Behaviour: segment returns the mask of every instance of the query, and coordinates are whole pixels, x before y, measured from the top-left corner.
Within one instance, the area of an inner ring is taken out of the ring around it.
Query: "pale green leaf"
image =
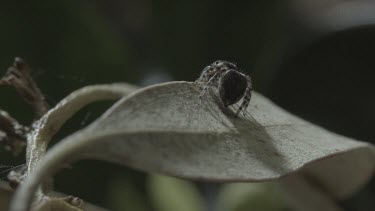
[[[198,96],[200,92],[196,84],[185,82],[171,82],[141,89],[120,100],[99,119],[86,128],[66,138],[50,150],[33,173],[26,179],[14,201],[14,210],[23,210],[26,206],[15,201],[20,200],[28,204],[33,192],[44,177],[51,174],[61,163],[84,158],[107,160],[141,170],[196,180],[250,182],[268,181],[277,179],[298,171],[302,172],[312,178],[332,197],[345,197],[356,191],[367,182],[374,170],[374,151],[372,145],[332,133],[290,114],[259,94],[255,93],[247,111],[250,117],[235,118],[234,112],[222,107],[215,94],[209,94],[201,101]]]

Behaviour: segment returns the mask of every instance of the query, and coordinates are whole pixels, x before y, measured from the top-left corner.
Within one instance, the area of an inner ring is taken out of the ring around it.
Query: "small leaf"
[[[126,178],[118,176],[115,176],[110,179],[106,193],[106,204],[108,204],[108,210],[135,211],[148,211],[152,209],[150,203],[145,202],[145,195],[142,188],[130,178]]]
[[[371,145],[332,133],[292,115],[275,105],[264,97],[255,93],[248,109],[249,117],[235,118],[234,112],[222,107],[216,95],[208,94],[201,101],[198,96],[200,92],[196,84],[185,82],[172,82],[148,87],[133,93],[119,101],[100,118],[88,127],[66,138],[49,151],[38,167],[25,181],[18,190],[18,195],[13,202],[13,210],[25,210],[24,202],[28,203],[34,190],[45,176],[51,174],[61,163],[78,159],[89,158],[106,160],[133,167],[140,170],[165,174],[190,179],[214,181],[238,181],[256,182],[274,180],[300,170],[314,180],[333,197],[345,197],[357,190],[369,179],[374,169],[374,151]]]
[[[219,196],[220,207],[224,208],[221,210],[236,211],[254,210],[269,211],[278,211],[285,210],[286,206],[281,196],[282,192],[275,183],[235,183],[225,185],[221,190]]]
[[[149,192],[154,205],[158,211],[174,211],[178,210],[183,211],[200,211],[204,210],[204,203],[197,188],[193,184],[193,183],[170,177],[159,175],[151,175],[148,182],[149,188]]]

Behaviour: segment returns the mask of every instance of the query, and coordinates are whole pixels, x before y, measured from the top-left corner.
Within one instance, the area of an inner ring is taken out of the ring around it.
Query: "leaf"
[[[200,101],[198,86],[187,82],[170,82],[141,89],[120,100],[99,119],[86,128],[66,138],[50,150],[34,171],[21,186],[13,202],[13,210],[24,210],[28,207],[23,203],[29,203],[32,194],[45,176],[53,173],[61,163],[86,158],[106,160],[149,172],[160,173],[189,179],[215,181],[257,182],[274,180],[298,171],[309,176],[333,197],[347,197],[367,182],[374,169],[374,151],[371,145],[332,133],[288,113],[259,94],[255,93],[248,109],[249,117],[236,118],[231,110],[222,107],[215,94],[209,94]]]
[[[1,180],[0,181],[0,210],[8,210],[11,198],[13,192],[10,187],[9,184]]]
[[[182,211],[200,211],[204,210],[204,202],[197,188],[193,183],[178,179],[170,177],[159,175],[151,175],[149,179],[148,184],[149,193],[156,210],[161,211],[173,211],[177,210]]]
[[[288,206],[291,210],[316,211],[316,210],[335,211],[345,211],[338,204],[334,198],[327,194],[327,192],[316,184],[315,184],[313,180],[309,180],[300,174],[294,174],[289,176],[282,179],[279,182],[284,193],[283,195],[283,200],[287,202]]]
[[[236,183],[224,185],[224,187],[220,190],[219,199],[220,207],[222,207],[222,210],[235,211],[255,210],[268,211],[277,211],[286,210],[287,207],[282,199],[281,194],[282,194],[277,185],[270,182],[267,183]]]
[[[148,200],[145,200],[145,194],[142,187],[141,189],[138,184],[128,177],[112,175],[111,179],[109,181],[108,188],[107,188],[105,200],[109,210],[133,211],[145,211],[154,210]]]

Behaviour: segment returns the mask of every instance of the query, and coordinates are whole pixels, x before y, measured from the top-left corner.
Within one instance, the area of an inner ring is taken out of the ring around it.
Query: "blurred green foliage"
[[[17,55],[25,58],[33,68],[33,75],[52,106],[76,88],[91,84],[121,81],[138,84],[156,83],[166,79],[185,80],[194,80],[205,65],[217,59],[225,59],[236,62],[246,72],[252,74],[256,91],[265,93],[290,110],[328,128],[360,138],[373,137],[371,129],[357,126],[364,122],[368,125],[375,120],[373,109],[373,83],[367,81],[365,87],[361,81],[375,77],[371,58],[365,56],[371,54],[374,44],[371,38],[369,31],[351,31],[357,36],[342,36],[346,32],[333,35],[320,44],[318,24],[313,28],[304,22],[304,14],[297,9],[297,14],[292,11],[294,1],[267,0],[263,1],[235,1],[213,0],[170,1],[132,0],[123,1],[87,0],[75,1],[69,0],[41,1],[2,0],[0,7],[0,74],[2,75]],[[173,182],[164,185],[164,179],[149,178],[146,174],[117,166],[95,161],[81,161],[71,170],[64,171],[57,176],[56,185],[57,189],[68,194],[77,195],[90,202],[116,210],[157,210],[164,205],[152,204],[155,200],[161,203],[156,197],[175,197]],[[0,107],[25,124],[29,124],[33,119],[32,111],[10,87],[0,87]],[[111,103],[107,102],[90,106],[77,114],[57,135],[54,142],[86,125],[100,115]],[[271,199],[273,192],[265,191],[257,195],[246,205],[251,207],[258,203],[269,205],[271,210],[280,206]],[[373,188],[352,202],[345,204],[353,210],[360,206],[363,211],[374,194]],[[2,165],[17,165],[24,162],[22,157],[15,158],[0,148],[0,159]],[[365,101],[360,105],[347,104],[348,96],[355,96]],[[171,185],[170,189],[156,195],[160,188]],[[154,193],[150,193],[147,181],[151,181]],[[148,79],[155,74],[166,76]],[[340,48],[348,43],[352,45],[348,48]],[[338,74],[341,82],[337,85],[336,81]],[[350,88],[353,77],[356,83]],[[350,113],[350,120],[344,117]],[[358,57],[356,52],[364,52]],[[2,172],[1,179],[7,175]],[[358,70],[356,64],[362,64]],[[334,112],[338,106],[341,110]],[[317,17],[320,11],[315,10]],[[326,83],[321,83],[323,77]],[[314,3],[326,2],[321,0]],[[358,110],[362,115],[358,117]],[[331,115],[328,122],[327,115]]]

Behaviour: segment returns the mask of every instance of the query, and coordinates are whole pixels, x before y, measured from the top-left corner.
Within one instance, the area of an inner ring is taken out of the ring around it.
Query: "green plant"
[[[62,210],[79,210],[82,203],[76,198],[51,196],[53,174],[68,164],[81,159],[98,159],[121,164],[140,170],[193,180],[232,182],[254,182],[277,181],[281,186],[293,208],[307,210],[340,210],[335,201],[336,199],[348,197],[366,183],[373,173],[375,153],[372,145],[335,134],[301,119],[280,108],[258,93],[254,93],[253,98],[247,111],[251,117],[235,117],[231,111],[221,107],[215,94],[210,94],[207,99],[199,100],[199,90],[195,83],[180,81],[160,84],[143,88],[125,84],[94,85],[82,88],[72,93],[34,122],[29,131],[25,132],[24,137],[27,141],[26,152],[26,171],[21,175],[20,184],[12,200],[11,211],[38,210],[52,210],[58,207]],[[92,102],[110,99],[120,99],[104,113],[101,117],[85,128],[66,137],[48,151],[47,146],[52,137],[68,119],[83,107]]]

